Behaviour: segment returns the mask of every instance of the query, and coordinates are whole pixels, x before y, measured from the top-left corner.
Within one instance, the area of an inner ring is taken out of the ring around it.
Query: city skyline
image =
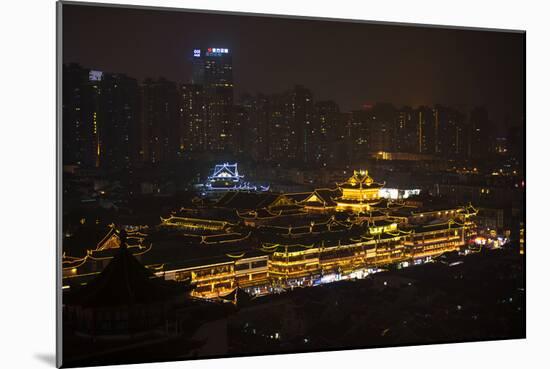
[[[400,108],[388,103],[369,104],[351,112],[343,112],[333,100],[316,101],[311,90],[299,85],[277,94],[245,95],[238,103],[234,102],[233,62],[230,50],[223,48],[194,49],[193,77],[195,84],[179,84],[164,79],[139,81],[124,74],[110,73],[84,68],[76,64],[64,64],[65,163],[119,169],[138,162],[149,163],[170,162],[194,152],[206,152],[247,157],[259,162],[307,164],[317,166],[354,165],[377,153],[380,159],[390,159],[389,153],[407,153],[452,158],[480,159],[508,153],[521,160],[521,138],[516,136],[521,127],[516,126],[501,135],[495,130],[485,107],[477,107],[466,113],[443,105],[425,106],[414,109],[406,106]],[[395,156],[404,160],[421,160],[429,157]]]
[[[366,103],[385,102],[411,106],[443,104],[467,111],[478,105],[486,106],[498,130],[523,121],[523,34],[508,32],[504,38],[500,32],[398,26],[363,23],[353,23],[245,16],[172,12],[154,10],[67,6],[64,10],[67,15],[64,27],[73,31],[64,35],[64,62],[76,62],[94,69],[123,73],[139,79],[162,77],[180,83],[190,83],[193,49],[199,47],[221,47],[231,49],[233,56],[236,101],[244,93],[278,93],[299,84],[312,88],[315,100],[334,100],[346,111],[358,110]],[[139,28],[148,23],[161,25],[145,32]],[[102,19],[102,28],[89,27],[98,19]]]

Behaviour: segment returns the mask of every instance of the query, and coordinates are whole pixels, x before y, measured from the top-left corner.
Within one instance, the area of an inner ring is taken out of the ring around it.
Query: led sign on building
[[[103,72],[101,71],[94,70],[90,70],[89,75],[89,81],[98,81],[102,80],[103,74]]]
[[[206,52],[206,56],[220,56],[223,54],[227,54],[229,53],[229,49],[225,48],[208,48]]]
[[[208,48],[208,52],[215,53],[224,53],[226,54],[230,51],[226,48]]]

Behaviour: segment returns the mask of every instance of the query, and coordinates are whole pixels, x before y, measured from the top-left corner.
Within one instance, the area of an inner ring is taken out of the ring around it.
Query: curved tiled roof
[[[353,176],[349,178],[346,182],[337,185],[341,188],[348,189],[355,189],[364,188],[366,189],[371,188],[380,188],[384,186],[384,183],[378,183],[373,180],[368,174],[368,170],[358,170],[360,171],[355,170]]]
[[[173,298],[182,293],[182,289],[175,284],[156,277],[153,273],[141,264],[128,250],[125,243],[125,234],[121,238],[122,245],[119,249],[117,254],[100,274],[86,285],[75,291],[64,298],[64,303],[69,305],[94,308],[99,307],[110,307],[161,302]]]

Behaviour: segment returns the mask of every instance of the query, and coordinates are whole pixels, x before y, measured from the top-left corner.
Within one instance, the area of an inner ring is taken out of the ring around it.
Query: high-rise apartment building
[[[192,61],[192,84],[202,86],[204,95],[205,113],[205,123],[204,127],[205,135],[205,149],[211,151],[222,151],[231,150],[231,146],[233,129],[233,108],[234,94],[232,56],[230,50],[226,48],[209,47],[207,48],[197,48],[193,50]]]
[[[483,107],[475,107],[471,112],[468,127],[468,135],[467,156],[474,158],[478,158],[482,157],[488,153],[490,145],[489,140],[489,133],[490,129],[489,124],[489,119],[487,110]]]
[[[180,149],[182,152],[187,151],[202,151],[206,150],[207,135],[206,128],[206,106],[203,86],[195,84],[184,84],[180,86],[180,95],[181,99],[180,110],[180,131],[182,134],[180,138]]]
[[[157,80],[146,79],[142,86],[142,104],[143,114],[141,130],[141,155],[144,162],[153,164],[171,161],[177,158],[180,152],[180,148],[182,132],[180,132],[180,95],[177,85],[173,82],[161,78]]]
[[[75,164],[85,167],[100,167],[107,170],[120,170],[129,167],[136,158],[138,149],[139,89],[137,81],[122,74],[106,73],[100,71],[83,68],[76,64],[63,65],[63,163],[68,164]]]
[[[314,157],[316,162],[324,166],[328,164],[335,164],[341,160],[343,156],[342,151],[344,145],[345,133],[345,128],[343,116],[340,111],[338,104],[333,101],[320,101],[315,104],[315,115],[317,131]]]
[[[139,121],[140,113],[139,86],[137,80],[122,74],[103,73],[100,85],[101,88],[99,116],[99,140],[100,144],[99,163],[102,168],[115,171],[129,168],[137,159],[139,136]]]

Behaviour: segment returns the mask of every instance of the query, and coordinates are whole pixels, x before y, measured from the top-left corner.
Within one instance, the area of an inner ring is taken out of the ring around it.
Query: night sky
[[[77,62],[86,67],[111,72],[120,72],[139,79],[163,77],[178,82],[190,82],[192,49],[203,47],[227,47],[233,52],[234,79],[237,98],[243,92],[282,92],[296,84],[301,84],[311,89],[316,100],[332,99],[339,103],[343,111],[358,109],[367,102],[391,102],[398,106],[440,103],[456,107],[466,112],[474,105],[486,105],[492,119],[500,129],[510,120],[517,124],[523,113],[524,91],[524,33],[458,30],[290,19],[226,15],[219,15],[136,9],[63,5],[63,62]]]

